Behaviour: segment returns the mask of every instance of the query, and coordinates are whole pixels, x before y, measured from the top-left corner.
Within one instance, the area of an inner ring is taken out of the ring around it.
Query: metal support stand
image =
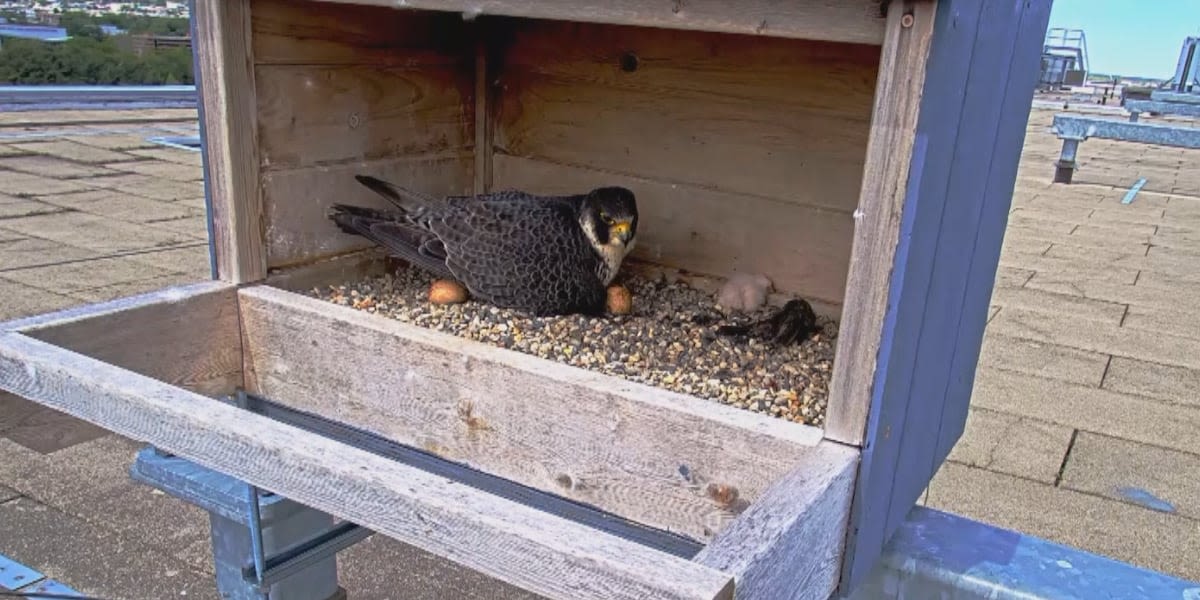
[[[1063,146],[1060,158],[1055,164],[1056,169],[1054,179],[1054,183],[1071,183],[1073,175],[1077,165],[1076,158],[1079,144],[1081,140],[1068,138],[1063,140]]]
[[[209,511],[214,563],[218,590],[225,600],[344,600],[346,593],[337,583],[336,553],[367,537],[371,532],[351,523],[336,523],[332,516],[271,493],[262,491],[241,481],[148,447],[139,452],[131,471],[132,478]]]
[[[1080,142],[1092,138],[1096,138],[1181,148],[1200,149],[1200,128],[1146,123],[1134,123],[1116,120],[1059,114],[1054,117],[1052,130],[1063,142],[1062,154],[1056,164],[1055,183],[1070,183],[1077,164],[1077,155]],[[1167,114],[1194,114],[1200,117],[1200,103],[1132,101],[1126,103],[1132,105],[1131,115],[1149,111],[1157,104],[1170,104],[1174,106],[1162,110]]]

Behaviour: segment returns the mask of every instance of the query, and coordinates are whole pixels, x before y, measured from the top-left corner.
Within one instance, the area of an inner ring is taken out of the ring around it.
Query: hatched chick
[[[719,305],[733,311],[750,312],[764,305],[773,283],[764,275],[758,274],[737,273],[730,277],[718,292],[717,301]]]

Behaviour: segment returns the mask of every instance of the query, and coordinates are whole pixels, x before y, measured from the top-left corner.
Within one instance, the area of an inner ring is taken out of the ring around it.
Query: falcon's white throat
[[[596,234],[596,225],[590,217],[584,217],[581,221],[582,228],[590,243],[600,256],[602,260],[598,269],[597,274],[605,286],[609,285],[615,277],[624,259],[636,244],[636,236],[630,239],[628,244],[623,243],[618,236],[610,236],[608,243],[601,243]]]

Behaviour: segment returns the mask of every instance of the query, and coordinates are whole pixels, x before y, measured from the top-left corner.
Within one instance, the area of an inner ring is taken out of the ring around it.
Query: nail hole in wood
[[[623,71],[628,72],[633,72],[637,70],[639,66],[639,59],[635,54],[628,52],[622,55],[620,59],[620,66]]]

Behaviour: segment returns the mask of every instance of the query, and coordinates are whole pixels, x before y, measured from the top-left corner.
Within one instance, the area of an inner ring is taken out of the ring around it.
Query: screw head
[[[910,28],[914,23],[914,18],[911,13],[907,13],[901,16],[901,26],[904,28]]]

